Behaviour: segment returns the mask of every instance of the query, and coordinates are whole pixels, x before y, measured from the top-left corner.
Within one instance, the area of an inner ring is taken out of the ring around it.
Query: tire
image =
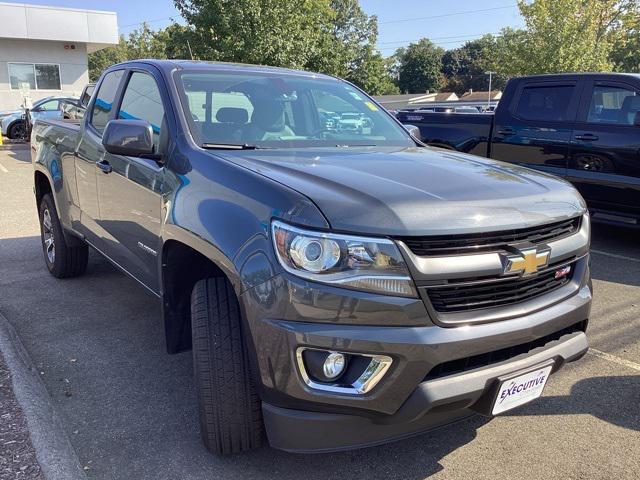
[[[50,194],[45,194],[41,200],[39,208],[39,214],[41,234],[41,239],[46,266],[51,274],[57,278],[68,278],[78,276],[85,272],[88,264],[88,246],[84,244],[77,246],[68,246],[63,233],[62,227],[60,223],[54,201]]]
[[[262,444],[264,430],[261,409],[261,402],[256,390],[250,367],[247,347],[243,339],[239,304],[232,286],[226,278],[208,278],[197,282],[191,294],[191,313],[194,369],[200,416],[201,434],[206,447],[213,454],[223,455],[243,452],[257,448]]]
[[[26,123],[23,121],[15,121],[9,128],[7,133],[9,138],[12,139],[22,140],[26,139]]]

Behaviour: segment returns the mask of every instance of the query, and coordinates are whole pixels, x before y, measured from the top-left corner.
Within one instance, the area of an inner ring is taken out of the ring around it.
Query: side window
[[[613,86],[597,86],[593,88],[587,120],[588,123],[607,123],[629,125],[633,125],[636,113],[640,110],[640,98],[635,91],[623,87]]]
[[[569,120],[568,115],[569,106],[575,87],[570,85],[556,85],[552,86],[535,86],[525,87],[522,92],[516,110],[516,116],[526,120],[555,121],[565,121]]]
[[[54,100],[43,103],[37,108],[42,111],[55,111],[59,109],[59,101],[57,100]]]
[[[121,119],[135,119],[144,120],[150,123],[152,127],[154,135],[154,142],[157,147],[165,113],[161,98],[160,92],[153,77],[144,73],[134,72],[130,78],[125,91],[118,116]]]
[[[107,74],[100,86],[94,105],[90,122],[97,131],[102,133],[106,125],[111,118],[111,114],[118,87],[125,70],[119,70]]]

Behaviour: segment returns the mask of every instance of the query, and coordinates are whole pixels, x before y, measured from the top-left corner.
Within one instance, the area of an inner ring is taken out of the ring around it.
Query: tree
[[[497,39],[491,35],[485,35],[479,39],[468,41],[461,47],[447,51],[442,57],[442,72],[446,79],[445,89],[461,94],[472,89],[477,91],[488,90],[488,76],[485,72],[496,69],[492,58],[497,47]],[[507,78],[499,73],[492,77],[492,89],[503,89]]]
[[[637,55],[640,50],[640,13],[637,8],[629,8],[622,17],[621,26],[613,35],[614,43],[611,55],[611,60],[616,71],[625,72],[640,73],[640,56]]]
[[[128,60],[127,47],[126,39],[121,34],[118,45],[91,53],[88,56],[89,81],[96,82],[100,76],[103,70],[114,64],[116,64]]]
[[[444,53],[443,49],[437,46],[428,39],[424,38],[415,43],[410,44],[407,48],[398,49],[395,55],[398,62],[398,87],[402,92],[411,93],[423,93],[427,91],[438,90],[442,83],[442,58]]]
[[[167,53],[167,48],[170,43],[172,33],[175,33],[175,27],[182,28],[181,26],[169,27],[165,30],[155,31],[151,30],[147,23],[143,23],[140,28],[133,31],[126,38],[121,34],[118,45],[90,54],[88,59],[89,73],[90,80],[95,82],[99,77],[103,70],[114,64],[130,60],[149,58],[168,58]]]
[[[368,51],[364,57],[359,57],[354,66],[353,72],[346,78],[358,86],[371,95],[378,95],[399,94],[400,90],[391,77],[385,60],[380,54],[373,51]]]
[[[323,44],[323,27],[333,15],[327,0],[174,0],[175,6],[191,28],[196,39],[192,48],[195,54],[200,58],[210,60],[240,62],[297,68],[303,68],[317,53],[319,46]]]
[[[614,32],[620,27],[621,21],[627,11],[637,9],[637,0],[535,0],[531,2],[519,0],[518,5],[525,22],[525,30],[505,30],[497,41],[496,64],[502,66],[501,72],[514,75],[566,72],[601,71],[609,71],[614,67],[610,57],[613,47]]]
[[[174,23],[164,29],[153,31],[145,23],[126,38],[122,36],[117,46],[91,54],[89,60],[91,80],[96,80],[104,69],[115,63],[140,58],[193,58],[202,60],[227,61],[307,69],[342,77],[356,84],[373,95],[398,92],[386,67],[385,61],[375,48],[377,37],[377,17],[365,14],[357,0],[175,0],[176,6],[187,22],[186,26]]]
[[[341,77],[353,82],[373,94],[392,91],[394,87],[380,55],[375,52],[375,43],[377,39],[377,18],[366,14],[360,7],[358,0],[175,0],[175,5],[187,22],[190,35],[196,38],[193,44],[194,54],[200,59],[230,61],[307,69]]]

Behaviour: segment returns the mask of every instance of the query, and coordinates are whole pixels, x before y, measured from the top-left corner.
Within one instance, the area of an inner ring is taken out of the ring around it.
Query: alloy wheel
[[[45,209],[43,213],[42,226],[43,224],[43,242],[45,250],[49,263],[52,264],[55,262],[55,243],[53,231],[53,227],[50,213],[48,209]]]

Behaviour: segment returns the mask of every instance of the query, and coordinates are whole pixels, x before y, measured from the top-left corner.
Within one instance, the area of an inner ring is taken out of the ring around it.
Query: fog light
[[[323,371],[325,376],[329,379],[334,379],[341,375],[344,369],[345,365],[345,357],[342,353],[336,352],[331,352],[326,358],[323,365]]]

